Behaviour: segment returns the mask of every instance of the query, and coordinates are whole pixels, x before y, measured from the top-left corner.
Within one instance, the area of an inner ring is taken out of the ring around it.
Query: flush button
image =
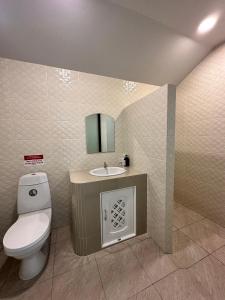
[[[32,189],[29,191],[29,195],[32,196],[32,197],[37,195],[37,190],[36,189]]]

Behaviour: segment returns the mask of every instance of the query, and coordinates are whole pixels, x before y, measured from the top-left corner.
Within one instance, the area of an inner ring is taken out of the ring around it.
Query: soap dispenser
[[[130,160],[128,155],[126,153],[124,156],[124,165],[125,167],[129,167],[130,165]]]

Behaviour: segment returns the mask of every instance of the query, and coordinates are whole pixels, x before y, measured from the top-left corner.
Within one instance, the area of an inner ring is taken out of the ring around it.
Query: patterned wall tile
[[[10,140],[15,139],[15,130],[14,125],[12,121],[12,119],[0,119],[0,126],[1,138],[2,142],[4,142]]]
[[[0,102],[0,120],[2,119],[6,120],[4,119],[11,119],[13,115],[14,107],[13,102],[11,101],[7,101],[2,95],[1,99],[2,98]],[[1,68],[1,64],[0,66]]]
[[[122,112],[122,126],[124,142],[123,146],[126,152],[130,155],[132,164],[135,168],[146,171],[148,175],[147,220],[148,226],[148,230],[153,238],[161,247],[165,252],[170,252],[172,244],[170,230],[172,226],[172,216],[174,159],[175,111],[175,89],[169,86],[165,86],[158,89],[154,92],[129,106]]]
[[[14,125],[15,135],[16,140],[32,140],[43,139],[44,136],[45,140],[51,136],[52,129],[52,125],[54,125],[48,120],[24,120],[18,119],[13,121]]]
[[[225,127],[225,88],[224,84],[225,80],[225,71],[224,67],[225,61],[225,47],[223,44],[213,52],[189,74],[179,86],[177,90],[176,151],[175,176],[175,199],[192,209],[193,209],[223,226],[225,226],[225,206],[224,202],[225,192],[225,139],[224,135]]]
[[[0,58],[0,133],[1,137],[0,152],[0,239],[16,217],[16,209],[17,187],[19,177],[24,174],[37,171],[47,172],[50,184],[53,206],[53,223],[56,227],[68,224],[70,217],[71,188],[69,182],[69,169],[79,170],[94,168],[103,165],[104,161],[113,165],[117,165],[123,149],[122,133],[119,126],[120,114],[123,109],[153,91],[159,87],[145,84],[138,84],[133,92],[127,93],[124,89],[122,80],[39,65]],[[86,154],[85,127],[85,116],[97,112],[105,113],[114,117],[116,121],[116,153]],[[23,154],[37,154],[44,153],[45,164],[38,167],[25,167],[23,163]]]
[[[4,92],[7,98],[18,100],[18,99],[30,101],[42,101],[42,100],[47,101],[47,71],[45,66],[38,65],[32,64],[27,64],[22,62],[10,60],[6,60],[7,70],[0,79],[4,81],[3,85],[4,87]]]
[[[49,118],[55,120],[67,121],[76,119],[80,114],[80,108],[78,103],[71,102],[67,101],[63,101],[59,102],[50,102],[49,107]]]
[[[13,107],[12,113],[13,115],[13,119],[16,120],[48,120],[49,118],[49,107],[48,102],[31,101],[29,102],[25,100],[18,100],[20,101],[9,102]]]

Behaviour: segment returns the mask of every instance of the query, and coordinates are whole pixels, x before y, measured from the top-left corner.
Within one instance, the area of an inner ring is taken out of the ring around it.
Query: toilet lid
[[[4,247],[10,250],[21,250],[36,243],[41,240],[43,236],[47,233],[50,227],[51,219],[51,209],[44,209],[46,210],[36,212],[28,213],[20,215],[16,222],[9,228],[4,237],[3,242]]]

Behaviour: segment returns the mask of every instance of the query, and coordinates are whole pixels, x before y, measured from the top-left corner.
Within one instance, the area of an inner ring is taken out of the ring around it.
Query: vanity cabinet
[[[70,179],[72,186],[72,237],[74,250],[77,255],[87,255],[95,252],[114,243],[122,241],[128,238],[146,233],[147,227],[147,175],[129,168],[126,172],[118,176],[98,177],[90,175],[88,171],[78,172],[70,171]]]
[[[101,232],[102,248],[116,243],[135,236],[136,234],[136,186],[132,186],[134,187],[129,187],[101,193],[100,196],[101,204],[100,208],[101,220]]]

